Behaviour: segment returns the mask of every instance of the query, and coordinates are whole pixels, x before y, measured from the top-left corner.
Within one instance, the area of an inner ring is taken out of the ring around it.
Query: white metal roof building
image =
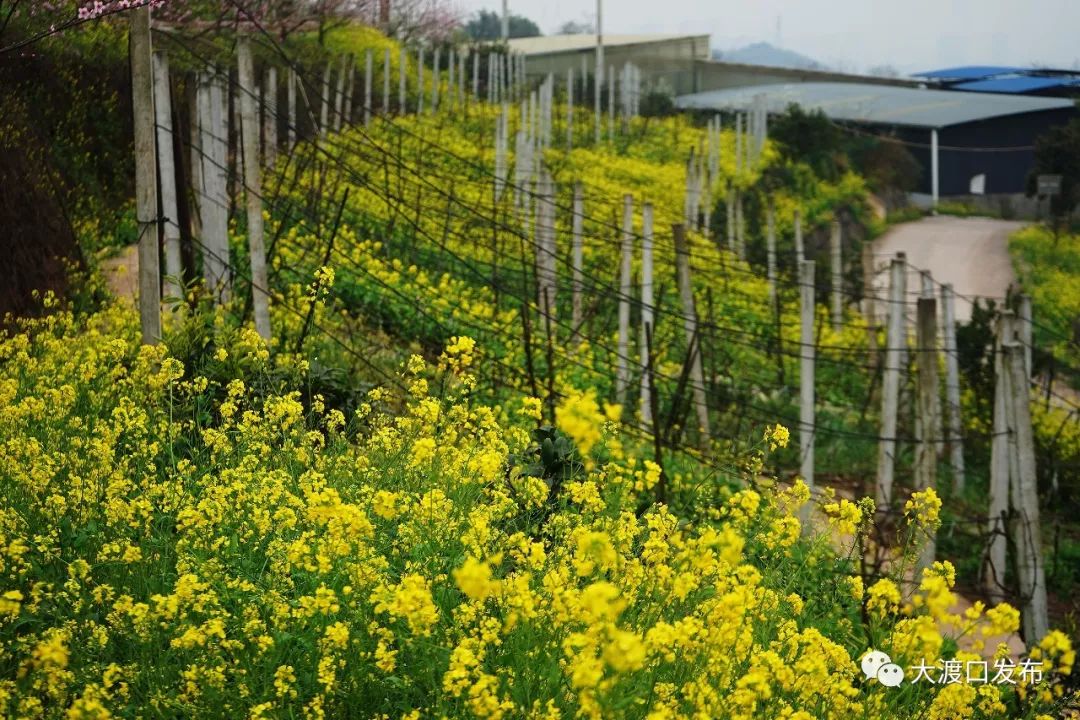
[[[1034,157],[1034,144],[1038,135],[1054,125],[1064,123],[1076,114],[1074,103],[1069,99],[952,91],[862,83],[807,82],[723,89],[679,96],[675,106],[688,110],[747,111],[758,97],[770,114],[782,114],[793,103],[809,111],[818,110],[839,123],[872,126],[874,132],[887,131],[906,145],[925,170],[921,189],[935,205],[940,195],[1015,194],[1024,192]]]
[[[636,35],[603,35],[605,65],[617,72],[624,65],[631,62],[640,68],[645,86],[655,85],[662,80],[676,94],[695,92],[695,64],[709,57],[711,37],[707,34],[640,34]],[[527,74],[534,76],[542,76],[552,73],[561,78],[571,69],[578,75],[584,70],[590,77],[594,72],[597,38],[596,34],[573,34],[510,39],[509,44],[511,52],[525,54]]]
[[[685,109],[748,110],[756,96],[763,95],[768,112],[775,114],[783,113],[790,104],[797,104],[807,110],[818,109],[834,120],[872,124],[929,128],[940,128],[1010,115],[1072,108],[1073,102],[1066,99],[997,94],[984,94],[871,84],[810,82],[747,87],[708,91],[679,97],[675,105]]]

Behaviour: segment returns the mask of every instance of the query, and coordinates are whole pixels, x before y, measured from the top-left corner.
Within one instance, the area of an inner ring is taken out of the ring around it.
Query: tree
[[[490,41],[502,39],[502,20],[500,15],[492,11],[481,10],[474,14],[465,26],[466,33],[471,39],[479,41]],[[523,16],[510,14],[509,19],[509,38],[536,37],[542,34],[536,23]]]
[[[586,21],[566,21],[558,28],[558,34],[570,35],[577,34],[595,34],[595,25]]]
[[[1074,119],[1066,125],[1058,126],[1052,128],[1038,137],[1035,143],[1035,159],[1033,168],[1028,178],[1027,196],[1032,197],[1038,193],[1037,178],[1040,174],[1061,175],[1061,190],[1059,195],[1051,197],[1050,206],[1055,234],[1064,219],[1068,217],[1080,202],[1080,119]]]
[[[786,113],[770,121],[769,136],[778,144],[782,154],[785,158],[808,165],[818,177],[831,181],[839,178],[847,168],[848,163],[844,153],[843,140],[840,129],[819,109],[808,113],[795,103],[788,107]]]
[[[461,25],[461,17],[453,0],[61,0],[39,3],[22,0],[0,0],[0,48],[9,45],[4,35],[9,28],[20,44],[29,44],[42,37],[69,29],[81,24],[119,18],[125,10],[147,4],[152,7],[156,25],[170,25],[189,30],[265,30],[281,41],[297,31],[315,31],[321,44],[333,29],[355,22],[378,25],[389,35],[405,40],[417,37],[445,40]]]

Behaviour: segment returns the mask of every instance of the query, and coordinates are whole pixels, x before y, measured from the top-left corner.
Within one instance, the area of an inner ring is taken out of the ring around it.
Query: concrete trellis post
[[[372,102],[374,75],[374,53],[372,49],[368,49],[366,53],[365,64],[364,94],[363,109],[363,122],[365,127],[370,126],[372,106]]]
[[[264,121],[264,163],[271,169],[275,167],[277,161],[278,141],[278,86],[277,69],[271,66],[266,69],[264,99],[265,116]]]
[[[191,158],[193,183],[199,217],[197,222],[198,238],[202,245],[207,245],[210,231],[206,223],[212,223],[212,214],[209,201],[211,185],[209,160],[213,152],[210,142],[211,127],[210,108],[210,73],[200,71],[196,76],[195,90],[196,102],[192,120],[193,137]],[[207,257],[203,252],[203,268],[204,282],[208,291],[216,286],[213,281],[213,259]]]
[[[508,144],[509,110],[505,105],[496,123],[495,172],[495,197],[496,203],[502,199],[507,181],[508,165],[507,158]]]
[[[737,247],[737,254],[739,259],[746,260],[746,239],[745,232],[746,228],[745,221],[744,202],[741,190],[737,191],[737,222],[736,227],[737,237],[736,241]]]
[[[161,331],[160,302],[161,298],[157,222],[157,183],[155,159],[155,121],[150,6],[144,6],[131,11],[130,30],[130,62],[133,92],[136,198],[136,212],[139,229],[138,255],[139,265],[139,303],[143,344],[155,344],[160,341]]]
[[[906,272],[906,259],[902,253],[898,253],[897,257],[891,261],[887,335],[882,389],[881,437],[879,447],[875,500],[879,510],[884,513],[891,505],[897,443],[897,425],[902,349],[906,343],[905,324]]]
[[[193,73],[188,78],[186,90],[189,112],[189,152],[190,176],[193,199],[193,203],[191,208],[189,229],[193,238],[202,238],[201,220],[203,201],[203,181],[201,133],[201,96],[199,88],[200,78],[200,73]]]
[[[567,70],[567,105],[566,128],[566,148],[567,152],[571,151],[573,146],[574,114],[574,71],[572,67]]]
[[[962,435],[963,429],[961,414],[959,359],[956,336],[955,297],[951,283],[941,287],[941,298],[943,314],[943,333],[946,373],[946,405],[948,420],[948,441],[952,474],[953,492],[962,495],[965,485],[965,471]]]
[[[459,57],[458,68],[458,85],[457,89],[458,97],[458,106],[462,108],[466,108],[466,67],[467,59],[469,55],[469,51],[465,48]]]
[[[642,260],[641,305],[640,360],[642,376],[640,398],[640,411],[642,420],[646,427],[651,427],[653,423],[651,412],[651,388],[648,367],[648,355],[649,351],[648,336],[654,332],[653,253],[654,238],[653,233],[653,207],[651,203],[645,203],[643,207],[642,230]]]
[[[480,52],[475,50],[472,54],[472,96],[475,100],[479,100],[479,80]]]
[[[690,272],[689,255],[685,226],[678,224],[673,227],[676,267],[676,276],[683,312],[684,329],[688,350],[693,354],[690,358],[690,384],[701,437],[700,446],[706,447],[710,437],[710,429],[702,363],[702,343],[698,333],[697,317]]]
[[[613,65],[609,65],[607,69],[608,85],[608,140],[611,141],[615,138],[615,105],[616,97],[615,93],[616,85],[616,80]]]
[[[708,173],[707,156],[704,148],[699,158],[699,165],[697,175],[697,192],[699,211],[696,216],[700,217],[701,224],[700,229],[707,237],[711,238],[712,221],[712,188],[711,184],[712,176]]]
[[[1008,389],[1006,395],[1006,412],[1011,430],[1010,447],[1013,457],[1011,464],[1013,478],[1011,497],[1017,516],[1014,524],[1013,535],[1017,553],[1017,572],[1020,595],[1025,598],[1022,615],[1023,637],[1029,647],[1036,645],[1048,632],[1047,592],[1042,553],[1034,439],[1031,426],[1029,381],[1024,362],[1024,346],[1010,341],[1003,346],[1003,357]]]
[[[743,155],[743,114],[737,113],[735,117],[734,138],[735,170],[736,175],[740,175],[742,171]]]
[[[928,270],[919,270],[920,288],[920,298],[935,298],[933,280],[931,274]],[[919,399],[915,398],[913,425],[915,432],[915,437],[921,441],[924,436],[923,424],[925,420],[924,414],[919,411]],[[924,437],[934,437],[934,428],[931,427]],[[936,434],[940,436],[940,428]],[[919,329],[916,326],[916,335]],[[903,401],[901,405],[903,408]]]
[[[573,341],[577,342],[581,335],[582,311],[582,297],[584,281],[583,268],[583,230],[584,210],[583,187],[581,183],[577,182],[574,187],[572,227],[572,321]]]
[[[798,266],[800,289],[800,474],[812,491],[814,487],[815,392],[815,370],[816,350],[814,329],[815,309],[815,263],[811,261],[801,261]],[[802,519],[805,526],[808,517],[805,513]]]
[[[391,48],[386,48],[384,54],[383,83],[383,88],[382,105],[380,109],[384,117],[389,116],[390,112],[391,80],[392,69],[391,58]]]
[[[422,45],[418,52],[417,75],[417,103],[416,114],[419,116],[424,114],[425,94],[424,73],[425,50]]]
[[[843,282],[842,249],[842,228],[839,221],[833,221],[830,238],[831,262],[831,304],[832,324],[834,332],[840,333],[843,323]]]
[[[1032,358],[1033,324],[1032,301],[1030,295],[1023,294],[1018,297],[1017,320],[1018,339],[1023,348],[1025,371],[1030,382],[1032,374]]]
[[[244,163],[244,175],[247,203],[247,216],[253,307],[256,330],[263,339],[269,340],[271,336],[268,295],[269,290],[263,232],[261,169],[259,163],[254,161],[257,156],[258,134],[254,96],[254,73],[249,40],[241,37],[238,44],[239,82],[242,94],[241,111],[242,133],[246,157],[253,159]]]
[[[332,62],[328,60],[324,70],[322,81],[320,118],[319,135],[325,135],[329,129],[331,94]]]
[[[633,197],[628,194],[624,196],[623,211],[622,236],[620,250],[620,291],[618,311],[617,370],[615,391],[616,397],[615,402],[621,404],[626,403],[626,394],[629,384],[629,337],[630,305],[632,289],[633,223]]]
[[[538,180],[538,191],[537,220],[534,233],[536,240],[538,306],[542,314],[553,319],[556,313],[556,299],[557,277],[556,263],[557,253],[555,231],[554,183],[547,168],[541,167]]]
[[[494,53],[488,53],[487,60],[486,92],[487,102],[493,104],[496,98],[496,66]]]
[[[288,71],[287,88],[287,136],[288,146],[290,150],[295,146],[297,138],[297,75],[295,69],[290,67]]]
[[[440,73],[441,67],[441,47],[435,47],[433,54],[432,88],[431,93],[431,112],[434,113],[438,111],[440,99],[440,91],[441,77]]]
[[[200,199],[204,276],[207,287],[218,303],[226,303],[230,297],[229,254],[227,233],[229,200],[226,184],[228,155],[226,122],[227,106],[225,82],[217,70],[204,73],[199,89],[200,120],[202,153],[200,160],[203,193]]]
[[[800,209],[795,209],[793,219],[794,227],[794,242],[795,246],[796,262],[801,264],[805,259],[804,243],[803,234],[802,217]]]
[[[456,57],[455,49],[451,47],[448,53],[447,75],[448,83],[445,104],[448,109],[452,109],[455,103]]]
[[[337,129],[340,130],[341,128],[353,123],[354,119],[354,105],[355,71],[356,65],[354,55],[350,54],[346,57],[344,73],[345,77],[344,90],[339,99],[340,109],[337,120]]]
[[[1013,341],[1014,333],[1014,317],[1012,311],[1006,310],[999,315],[994,357],[995,388],[990,463],[987,563],[984,567],[983,579],[985,591],[995,603],[1003,600],[1007,558],[1007,542],[1004,516],[1009,506],[1010,472],[1009,423],[1006,398],[1007,388],[1003,354],[1004,345]]]
[[[936,299],[932,297],[920,297],[917,304],[917,345],[919,349],[918,370],[918,413],[922,419],[915,469],[915,486],[918,491],[936,487],[937,449],[939,439],[934,436],[940,414],[940,388],[938,378],[938,371]],[[936,538],[931,534],[924,546],[917,565],[919,571],[928,567],[934,562],[936,550]]]
[[[594,84],[594,127],[595,132],[594,143],[599,146],[602,138],[602,103],[603,69],[604,65],[603,58],[603,48],[602,43],[598,43],[597,52],[597,56],[594,66],[593,78]]]
[[[158,166],[160,173],[160,193],[165,256],[165,297],[183,299],[182,270],[180,244],[180,229],[178,220],[176,175],[174,162],[171,89],[168,58],[163,51],[153,53],[154,87],[154,106],[157,126],[156,141]]]
[[[403,116],[407,111],[407,65],[408,57],[406,49],[403,46],[400,51],[399,62],[398,114]]]
[[[735,203],[735,196],[736,192],[733,186],[729,183],[727,190],[726,205],[726,228],[728,249],[734,254],[736,251],[736,225],[737,223]]]
[[[773,201],[770,199],[767,206],[767,277],[769,290],[770,308],[775,310],[777,303],[776,270],[776,246],[775,213]]]

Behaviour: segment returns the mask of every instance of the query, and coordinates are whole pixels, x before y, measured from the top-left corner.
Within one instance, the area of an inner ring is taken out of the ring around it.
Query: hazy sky
[[[675,32],[711,33],[713,48],[729,49],[764,40],[810,56],[816,60],[849,70],[863,70],[888,63],[905,72],[968,64],[1046,65],[1071,68],[1080,63],[1080,0],[839,0],[605,0],[604,31],[612,33]],[[545,33],[553,33],[565,20],[592,20],[595,15],[595,0],[510,0],[511,11],[534,19]],[[483,8],[501,11],[501,0],[456,0],[467,13]]]

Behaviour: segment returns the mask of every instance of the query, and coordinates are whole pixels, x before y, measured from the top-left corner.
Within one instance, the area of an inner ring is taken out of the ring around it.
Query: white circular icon
[[[884,652],[873,650],[869,650],[863,657],[861,663],[861,668],[867,678],[873,678],[878,676],[878,672],[883,666],[892,663],[891,658]]]
[[[905,675],[903,670],[899,665],[890,662],[880,667],[876,676],[880,683],[887,687],[897,687],[902,683]]]

